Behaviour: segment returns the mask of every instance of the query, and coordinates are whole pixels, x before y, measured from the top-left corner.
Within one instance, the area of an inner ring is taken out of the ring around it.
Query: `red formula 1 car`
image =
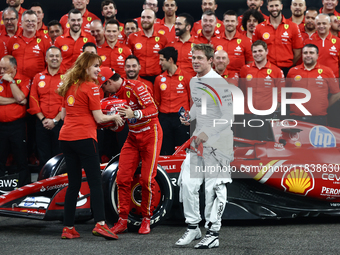
[[[228,185],[228,204],[223,215],[223,219],[271,219],[340,214],[340,153],[338,144],[340,140],[340,130],[323,126],[316,126],[312,124],[300,122],[285,121],[272,121],[271,141],[255,141],[238,138],[234,138],[234,160],[229,168],[232,172],[233,182]],[[62,219],[65,192],[67,188],[67,177],[64,173],[65,169],[64,157],[59,155],[50,160],[45,166],[40,174],[37,182],[25,186],[0,196],[0,215],[32,218],[36,219],[51,220]],[[178,148],[174,154],[169,156],[160,156],[156,180],[157,184],[156,193],[154,201],[154,215],[151,220],[152,227],[168,217],[183,218],[182,207],[178,200],[179,187],[177,181],[189,141]],[[116,177],[119,155],[117,155],[107,165],[103,165],[102,181],[106,205],[106,217],[109,222],[114,223],[118,218],[117,205],[117,192]],[[141,188],[139,184],[140,168],[137,168],[131,187],[131,211],[129,217],[130,228],[139,226],[141,222]],[[77,204],[76,220],[87,220],[92,219],[89,190],[84,174]]]

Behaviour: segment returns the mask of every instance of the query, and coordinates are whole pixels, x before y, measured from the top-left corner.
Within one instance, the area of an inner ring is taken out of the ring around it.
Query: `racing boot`
[[[199,249],[204,249],[215,248],[219,247],[219,233],[208,230],[205,236],[199,243],[194,246],[194,248]]]
[[[149,234],[150,232],[150,218],[148,218],[144,217],[142,221],[141,226],[138,232],[140,234]]]
[[[200,239],[202,235],[199,227],[197,226],[199,225],[189,225],[187,230],[186,231],[183,235],[175,244],[179,246],[183,246],[188,244],[195,240],[196,240]]]
[[[71,228],[73,229],[67,228],[69,227],[64,227],[63,230],[61,237],[63,239],[68,239],[79,238],[80,236],[80,234],[76,231],[74,227]]]
[[[119,218],[118,222],[114,224],[114,226],[109,230],[115,234],[117,234],[122,233],[127,231],[127,219],[125,219]]]

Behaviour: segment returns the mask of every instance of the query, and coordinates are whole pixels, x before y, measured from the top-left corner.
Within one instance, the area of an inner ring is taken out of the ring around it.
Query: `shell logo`
[[[38,84],[39,87],[42,88],[47,84],[43,81],[40,81]]]
[[[298,75],[294,77],[295,82],[296,81],[299,81],[303,78],[299,75]]]
[[[293,193],[305,195],[314,188],[314,178],[312,174],[312,173],[300,166],[295,165],[291,167],[288,171],[286,171],[282,178],[281,183],[282,187],[287,191]]]
[[[223,46],[222,45],[218,45],[216,48],[216,51],[223,50]]]
[[[141,43],[137,43],[136,45],[135,43],[135,47],[138,51],[139,50],[142,48],[142,44]]]
[[[20,46],[20,44],[16,43],[13,45],[13,49],[15,50],[19,48]]]
[[[101,55],[103,56],[100,56],[103,62],[106,60],[106,56],[105,55]]]
[[[202,29],[198,29],[200,30],[197,30],[197,34],[200,34],[202,31]]]
[[[164,83],[163,82],[160,86],[160,89],[163,91],[165,91],[167,87],[168,86]]]
[[[67,51],[69,49],[68,45],[63,45],[61,48],[62,51]]]
[[[165,31],[163,30],[159,30],[158,33],[164,35],[165,33]]]
[[[4,88],[1,84],[0,87],[0,93],[3,92]]]
[[[251,74],[248,74],[246,77],[246,79],[247,81],[251,81],[253,77]]]
[[[297,141],[296,143],[295,141],[295,146],[297,147],[301,147],[301,142]]]
[[[73,106],[75,102],[75,99],[73,95],[70,95],[67,99],[67,103],[69,106]]]
[[[66,25],[66,28],[70,28],[70,26],[68,22]]]
[[[268,40],[270,38],[270,34],[267,32],[263,34],[263,39]]]

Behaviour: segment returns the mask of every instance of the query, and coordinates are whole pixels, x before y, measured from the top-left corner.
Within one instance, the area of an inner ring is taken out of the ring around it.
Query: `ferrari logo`
[[[123,31],[123,27],[121,26],[119,26],[119,31]]]
[[[41,41],[41,39],[39,38],[37,38],[37,43],[40,43]]]
[[[225,79],[228,78],[228,75],[225,75],[224,77]]]
[[[155,41],[157,42],[161,39],[159,37],[155,37]]]
[[[183,76],[179,76],[179,81],[182,81],[184,77]]]
[[[88,38],[84,37],[83,40],[83,41],[85,44],[88,40]]]
[[[64,77],[64,75],[60,75],[60,78],[63,79]]]
[[[45,35],[46,34],[48,33],[48,30],[45,30],[43,31]]]
[[[288,29],[289,27],[288,23],[287,25],[286,23],[284,26],[285,29]]]
[[[20,84],[21,82],[21,80],[17,80],[17,84]]]
[[[87,21],[91,22],[90,21],[93,19],[91,17],[87,17]]]
[[[271,69],[267,69],[267,73],[269,76],[272,72],[272,70]]]
[[[334,38],[331,40],[334,45],[336,43],[336,39]]]
[[[318,69],[318,73],[321,74],[322,74],[323,70],[324,69]]]
[[[123,48],[118,48],[118,52],[121,54],[123,52]]]
[[[221,27],[221,24],[217,23],[216,27],[219,28]]]
[[[240,44],[242,40],[243,39],[237,39],[237,43]]]
[[[131,95],[131,92],[129,91],[127,91],[126,94],[129,99]]]

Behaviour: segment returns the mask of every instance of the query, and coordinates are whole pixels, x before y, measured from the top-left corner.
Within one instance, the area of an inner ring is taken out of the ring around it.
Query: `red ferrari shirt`
[[[128,124],[130,132],[136,132],[138,133],[150,129],[150,125],[152,125],[158,122],[158,112],[157,107],[149,90],[147,85],[139,81],[133,80],[127,80],[123,78],[123,82],[120,88],[114,95],[120,99],[125,99],[133,111],[137,110],[142,118],[138,119],[134,118],[128,120]]]
[[[248,107],[248,88],[251,87],[252,91],[253,105],[255,109],[260,110],[267,110],[271,108],[272,104],[272,99],[273,87],[278,87],[278,102],[282,101],[281,100],[281,88],[285,86],[284,75],[281,69],[274,65],[268,61],[264,67],[260,69],[256,66],[254,62],[248,65],[242,66],[240,73],[240,86],[245,96],[245,113],[252,113]]]
[[[72,85],[67,92],[64,98],[63,102],[63,106],[66,110],[66,116],[64,120],[64,123],[60,131],[59,140],[73,141],[91,138],[97,141],[97,125],[93,116],[92,111],[97,110],[101,110],[100,98],[100,94],[98,85],[92,82],[84,82],[78,86]]]
[[[221,76],[228,82],[236,86],[238,86],[239,79],[239,75],[238,72],[229,70],[226,68],[224,72]]]
[[[195,35],[194,36],[201,33],[202,29],[201,19],[200,21],[195,22],[191,31],[191,35]],[[222,21],[218,19],[217,18],[217,23],[215,27],[215,34],[218,35],[222,34],[224,32],[225,28]]]
[[[189,85],[191,77],[190,74],[185,73],[178,67],[176,71],[171,77],[167,71],[156,77],[154,84],[154,98],[160,112],[165,113],[177,113],[182,106],[186,110],[190,110],[190,87]]]
[[[319,51],[318,63],[330,67],[334,73],[335,77],[339,77],[339,60],[340,42],[340,38],[333,36],[330,32],[328,35],[325,39],[321,39],[318,33],[314,33],[310,38],[305,40],[305,44],[310,44],[310,43],[315,45],[318,47]]]
[[[144,32],[143,30],[129,35],[127,43],[133,54],[138,58],[140,62],[141,68],[139,75],[144,76],[153,76],[161,74],[161,68],[159,64],[159,56],[158,51],[164,48],[167,43],[167,38],[163,35],[158,33],[154,30],[153,36],[149,37],[145,36]]]
[[[46,36],[39,37],[36,35],[29,39],[24,37],[21,32],[19,36],[14,36],[9,40],[8,45],[8,50],[9,54],[16,58],[17,64],[17,68],[18,72],[26,76],[31,79],[38,73],[44,70],[46,67],[45,57],[47,49],[51,46],[51,40]]]
[[[167,37],[168,43],[175,41],[176,34],[175,33],[175,28],[174,24],[170,27],[166,26],[164,22],[164,17],[160,22],[159,24],[155,25],[155,30],[159,33],[165,35]]]
[[[200,34],[194,35],[194,38],[199,41],[199,43],[209,44],[213,44],[212,42],[214,39],[219,37],[219,34],[216,34],[214,31],[214,33],[210,39],[209,41],[205,36],[204,36],[202,32],[198,33]]]
[[[11,103],[13,104],[1,105],[0,106],[0,122],[11,122],[19,119],[25,117],[26,113],[26,105],[22,105],[17,103]],[[24,93],[25,97],[27,97],[29,93],[30,87],[30,80],[26,77],[22,75],[17,72],[14,78],[15,81],[20,90]],[[3,97],[9,98],[13,98],[13,96],[11,88],[9,82],[8,82],[4,80],[0,80],[0,96]]]
[[[175,48],[178,52],[178,57],[176,65],[181,68],[184,72],[189,73],[192,77],[196,76],[196,72],[193,70],[192,63],[192,54],[191,49],[193,44],[198,44],[201,42],[193,36],[191,36],[191,37],[187,42],[183,42],[177,37],[175,41],[165,46],[171,46]]]
[[[50,38],[48,32],[48,28],[47,26],[43,24],[41,28],[38,30],[37,30],[36,34],[38,37],[45,36],[45,35],[49,38]]]
[[[315,67],[311,70],[306,70],[304,64],[294,67],[290,69],[287,75],[287,86],[302,88],[307,89],[311,94],[311,99],[302,105],[314,116],[323,116],[327,115],[327,109],[329,104],[328,97],[329,94],[335,94],[340,92],[339,88],[339,84],[332,70],[328,67],[317,63]],[[305,116],[294,103],[290,108],[292,115]],[[291,99],[303,98],[305,96],[301,93],[292,93]]]
[[[298,27],[300,31],[301,33],[303,29],[304,31],[305,23],[305,16],[300,24],[298,24]],[[291,22],[294,22],[292,20],[292,16],[291,18],[286,19]]]
[[[211,40],[211,42],[214,46],[216,51],[218,50],[222,50],[227,51],[230,62],[226,69],[233,71],[239,72],[242,67],[248,62],[252,62],[253,60],[251,48],[251,41],[248,37],[241,35],[237,30],[236,33],[232,39],[230,40],[226,38],[225,34],[219,37],[216,37]]]
[[[252,41],[262,40],[267,43],[268,47],[268,60],[275,65],[279,67],[291,67],[293,64],[293,49],[299,49],[303,47],[303,41],[299,30],[297,24],[286,20],[283,16],[281,23],[275,30],[269,20],[263,22],[256,26],[253,34]]]
[[[138,75],[137,80],[143,83],[148,86],[148,88],[152,96],[153,96],[153,91],[154,87],[153,83],[147,80],[142,78]],[[127,79],[126,74],[125,72],[122,76],[121,74],[121,77],[126,79],[129,80],[131,79]]]
[[[238,16],[238,22],[237,29],[242,35],[242,32],[246,32],[242,25],[242,23],[243,15],[239,15],[241,16]],[[260,12],[263,15],[264,21],[269,20],[269,16],[266,15],[262,13],[261,9]]]
[[[57,90],[61,84],[61,80],[63,76],[64,72],[60,69],[59,69],[58,73],[53,76],[49,74],[48,70],[46,68],[44,71],[39,73],[35,76],[31,87],[28,112],[32,115],[36,114],[40,112],[47,118],[52,119],[60,112],[62,104],[62,97],[57,94]]]
[[[101,57],[102,61],[102,66],[106,66],[112,68],[118,73],[122,76],[125,72],[124,70],[125,60],[130,54],[131,56],[131,52],[130,48],[123,44],[120,44],[117,40],[117,42],[114,47],[115,48],[112,48],[108,45],[106,41],[101,46],[97,46],[97,52],[100,57]]]
[[[334,10],[333,14],[336,16],[337,16],[338,20],[340,19],[340,13],[335,10]],[[323,13],[323,8],[322,6],[319,10],[319,13]]]
[[[141,17],[137,17],[139,18],[136,18],[133,20],[137,21],[138,25],[138,27],[141,31],[142,30],[141,19]],[[158,18],[157,17],[154,23],[156,25],[160,24],[161,20]]]
[[[66,34],[57,37],[54,44],[57,47],[61,50],[63,61],[62,59],[62,64],[65,70],[69,69],[74,63],[78,57],[82,52],[82,48],[85,43],[89,42],[96,43],[95,39],[89,34],[82,31],[79,37],[76,41],[71,37],[69,30],[64,33]]]
[[[8,53],[6,45],[4,41],[0,39],[0,59],[4,56],[8,54]]]
[[[1,29],[0,35],[0,39],[4,41],[6,45],[6,47],[8,46],[8,42],[11,37],[8,34],[6,30],[7,29],[3,29],[2,31]],[[17,32],[16,30],[15,36],[17,36],[21,34],[22,32],[22,28],[19,28],[18,26]]]
[[[90,33],[90,23],[94,20],[101,20],[96,15],[86,10],[82,17],[83,21],[81,30],[84,31],[88,33]],[[61,17],[60,21],[59,21],[62,26],[64,33],[70,28],[70,27],[68,23],[68,14],[66,14]]]

